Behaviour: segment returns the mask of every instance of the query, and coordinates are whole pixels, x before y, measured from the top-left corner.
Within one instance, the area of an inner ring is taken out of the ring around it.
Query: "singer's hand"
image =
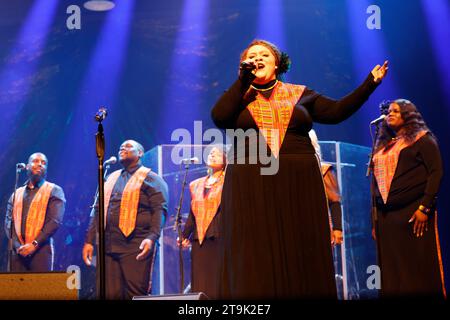
[[[417,238],[423,236],[423,233],[428,230],[428,226],[427,220],[428,222],[428,216],[419,210],[416,210],[411,219],[407,222],[411,223],[414,221],[413,230],[414,236],[415,234]]]
[[[244,69],[249,70],[253,70],[253,73],[255,73],[257,68],[258,68],[256,63],[251,59],[247,59],[247,60],[242,61],[240,65],[240,69],[242,70]]]
[[[82,253],[83,260],[87,266],[91,266],[92,264],[92,260],[94,248],[92,244],[86,243],[83,248]]]
[[[144,260],[148,256],[153,245],[153,241],[149,239],[144,239],[141,243],[141,244],[139,248],[141,251],[141,253],[136,256],[136,260],[141,261],[139,260]]]
[[[240,79],[245,82],[250,81],[252,81],[255,76],[255,74],[257,70],[257,66],[253,60],[249,59],[248,59],[241,62],[239,70],[239,79]]]
[[[182,240],[181,245],[179,239],[177,236],[177,245],[180,246],[180,244],[182,248],[185,249],[189,248],[191,245],[191,244],[190,240],[185,238],[185,239]]]
[[[21,256],[25,257],[30,256],[36,251],[36,247],[31,243],[27,243],[19,247],[17,251]]]
[[[343,235],[341,230],[333,230],[331,236],[331,243],[333,246],[336,245],[342,244],[343,240]]]
[[[371,72],[374,78],[374,80],[377,84],[378,83],[384,78],[387,73],[388,69],[388,61],[386,60],[382,66],[379,65],[375,66]]]

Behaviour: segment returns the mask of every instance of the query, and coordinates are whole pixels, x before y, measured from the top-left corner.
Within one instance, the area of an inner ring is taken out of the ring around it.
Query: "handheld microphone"
[[[181,160],[180,164],[197,164],[199,163],[199,159],[196,157],[192,157],[194,158],[185,158]]]
[[[97,122],[101,122],[106,119],[107,113],[107,109],[104,107],[100,107],[98,111],[95,115],[95,119]]]
[[[114,164],[117,162],[117,158],[115,156],[111,156],[108,160],[105,161],[103,165],[105,166],[109,165]]]
[[[252,62],[243,61],[242,63],[241,61],[240,68],[242,69],[249,70],[253,70],[257,68],[256,64],[250,63]]]
[[[21,171],[25,169],[26,168],[26,164],[24,163],[17,163],[16,166],[16,170],[20,172]]]
[[[370,122],[370,125],[374,125],[377,124],[382,121],[387,117],[385,116],[387,115],[383,114],[381,116],[377,118]]]

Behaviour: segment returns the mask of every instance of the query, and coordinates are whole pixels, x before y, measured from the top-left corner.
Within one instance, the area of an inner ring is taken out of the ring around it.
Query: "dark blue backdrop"
[[[375,65],[387,59],[391,62],[388,77],[361,110],[345,123],[334,126],[316,126],[320,139],[341,141],[370,146],[368,121],[378,116],[378,104],[382,99],[404,97],[416,103],[430,127],[438,137],[445,164],[449,163],[450,87],[450,67],[445,58],[450,51],[450,4],[444,0],[398,1],[270,0],[250,1],[224,0],[167,0],[163,1],[117,0],[115,9],[107,13],[91,12],[82,7],[83,1],[35,1],[18,0],[0,2],[0,158],[0,220],[3,221],[7,200],[13,188],[15,163],[24,162],[32,152],[43,151],[49,158],[48,179],[62,186],[66,194],[67,204],[64,225],[57,234],[56,268],[63,269],[72,264],[81,265],[81,250],[91,202],[96,188],[95,123],[92,117],[100,105],[107,105],[109,113],[105,126],[107,156],[114,154],[122,141],[131,138],[141,141],[147,149],[162,143],[169,143],[172,131],[177,128],[193,129],[193,120],[202,120],[204,129],[215,127],[210,118],[210,110],[217,98],[236,78],[239,52],[254,38],[261,37],[277,43],[291,56],[293,63],[288,81],[305,84],[332,97],[341,97],[358,85]],[[447,173],[443,181],[439,201],[441,242],[446,271],[450,262],[449,201],[450,182]],[[367,7],[373,3],[381,8],[381,30],[371,30],[366,27]],[[66,25],[68,6],[73,4],[81,8],[81,29],[69,30]],[[1,271],[6,268],[6,241],[2,231],[0,253]]]

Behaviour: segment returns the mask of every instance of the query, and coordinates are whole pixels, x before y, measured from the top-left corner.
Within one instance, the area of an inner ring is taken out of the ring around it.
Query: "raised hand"
[[[378,65],[375,66],[371,72],[374,78],[374,80],[377,84],[378,83],[386,76],[388,69],[388,61],[386,60],[382,66]]]

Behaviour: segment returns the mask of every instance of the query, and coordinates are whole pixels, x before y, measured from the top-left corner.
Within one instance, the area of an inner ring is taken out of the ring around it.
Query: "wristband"
[[[426,207],[422,205],[420,205],[418,209],[420,211],[425,214],[428,214],[431,210],[431,209]]]

